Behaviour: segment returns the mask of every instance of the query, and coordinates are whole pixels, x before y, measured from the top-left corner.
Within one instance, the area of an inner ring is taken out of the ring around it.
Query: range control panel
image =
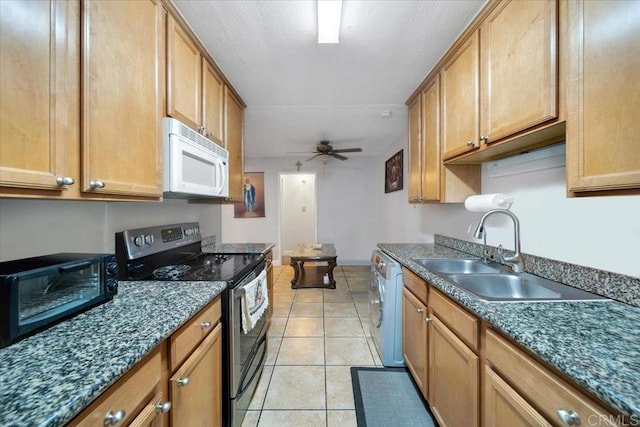
[[[195,223],[190,223],[174,224],[162,226],[157,226],[128,230],[122,232],[116,233],[116,251],[123,250],[126,252],[128,261],[138,258],[161,252],[178,247],[200,242],[201,238],[199,223]]]

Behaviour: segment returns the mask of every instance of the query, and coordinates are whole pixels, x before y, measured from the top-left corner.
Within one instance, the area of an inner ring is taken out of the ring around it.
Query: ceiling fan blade
[[[348,148],[346,149],[336,149],[332,151],[335,153],[339,153],[356,152],[361,152],[363,151],[362,148]]]
[[[330,153],[329,155],[340,160],[347,160],[348,158],[339,154],[336,154],[335,150],[334,152]]]
[[[313,156],[305,160],[305,161],[309,161],[314,159],[319,156],[323,154],[317,154]]]

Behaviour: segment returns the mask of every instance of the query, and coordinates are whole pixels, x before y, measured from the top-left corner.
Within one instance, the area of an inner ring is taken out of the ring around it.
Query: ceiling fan
[[[319,142],[316,146],[316,150],[313,156],[305,161],[309,161],[314,159],[320,156],[330,156],[343,161],[349,158],[338,153],[362,152],[362,148],[353,148],[337,149],[333,149],[333,148],[329,141],[324,140]]]

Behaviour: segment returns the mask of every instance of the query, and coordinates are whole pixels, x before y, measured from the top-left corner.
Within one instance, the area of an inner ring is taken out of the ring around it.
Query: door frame
[[[313,215],[314,219],[313,230],[314,241],[317,241],[318,221],[318,196],[317,185],[318,181],[316,172],[301,172],[278,172],[278,204],[279,208],[278,223],[278,246],[280,249],[280,259],[281,265],[284,255],[284,248],[282,244],[283,223],[282,225],[283,217],[283,213],[285,208],[284,204],[283,187],[283,176],[302,175],[312,175],[314,180],[314,210]]]

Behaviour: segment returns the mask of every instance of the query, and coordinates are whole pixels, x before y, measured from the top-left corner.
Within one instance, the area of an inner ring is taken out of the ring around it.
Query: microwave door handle
[[[223,163],[221,162],[217,162],[217,168],[218,177],[216,181],[218,184],[217,192],[218,190],[218,192],[222,190],[223,186]]]
[[[59,267],[59,269],[58,270],[60,274],[65,274],[85,269],[89,268],[93,263],[92,262],[88,262],[84,261],[86,262],[81,262],[63,266]]]

